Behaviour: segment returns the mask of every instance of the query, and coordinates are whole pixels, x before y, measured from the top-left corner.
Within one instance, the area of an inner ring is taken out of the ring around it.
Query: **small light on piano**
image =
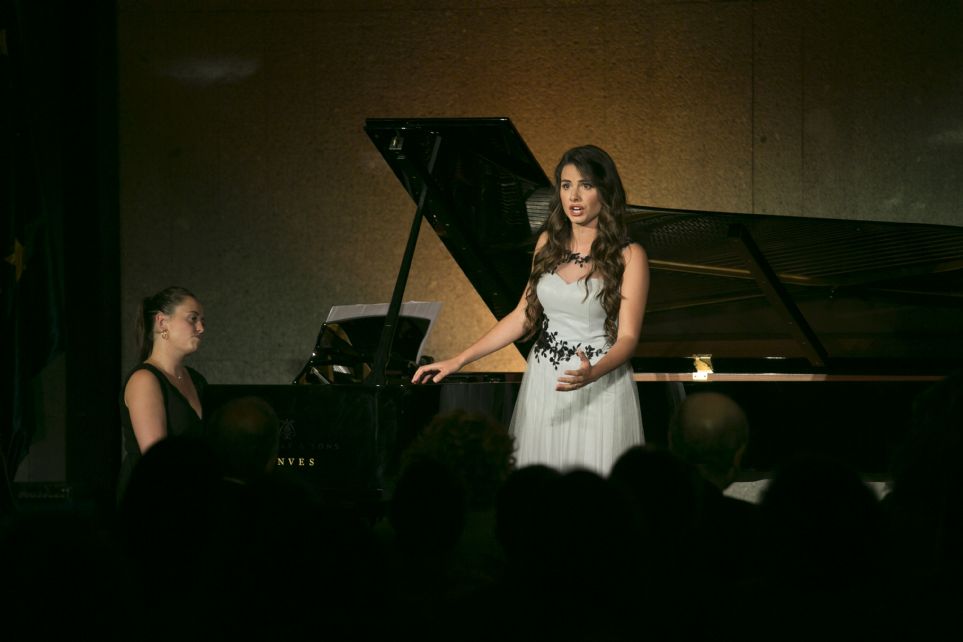
[[[712,358],[712,354],[693,354],[691,356],[695,370],[692,374],[693,381],[707,381],[709,375],[713,373]]]

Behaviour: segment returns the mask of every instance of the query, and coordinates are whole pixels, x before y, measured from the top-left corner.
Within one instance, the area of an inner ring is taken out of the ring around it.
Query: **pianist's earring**
[[[160,333],[161,337],[165,340],[169,340],[169,331],[166,329]]]

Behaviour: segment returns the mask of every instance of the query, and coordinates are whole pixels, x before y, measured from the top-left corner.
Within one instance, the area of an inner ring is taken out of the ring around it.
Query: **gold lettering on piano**
[[[277,457],[277,466],[282,467],[297,467],[301,468],[308,467],[314,467],[316,464],[316,457]]]

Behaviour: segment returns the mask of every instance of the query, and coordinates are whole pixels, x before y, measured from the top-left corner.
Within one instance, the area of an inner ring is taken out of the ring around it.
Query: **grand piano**
[[[800,450],[820,451],[853,463],[867,476],[885,476],[891,454],[908,425],[914,396],[963,364],[963,227],[669,209],[629,205],[627,222],[631,237],[645,247],[650,258],[651,286],[642,338],[632,362],[639,391],[647,441],[664,445],[667,421],[677,404],[692,391],[713,389],[730,395],[744,407],[750,420],[750,441],[744,464],[746,477],[761,476]],[[536,234],[547,216],[553,185],[508,118],[368,119],[366,133],[413,202],[413,223],[387,315],[378,321],[379,338],[353,341],[342,328],[322,328],[308,362],[290,386],[209,386],[208,406],[244,393],[268,397],[283,419],[281,467],[292,468],[325,493],[379,498],[390,485],[403,448],[436,412],[464,406],[508,422],[521,373],[471,373],[454,375],[441,384],[414,386],[407,382],[417,363],[397,347],[401,303],[422,219],[427,221],[497,319],[513,310],[526,284]],[[321,372],[340,372],[340,379],[320,376]],[[532,343],[517,344],[524,356]],[[622,165],[623,178],[633,169]]]

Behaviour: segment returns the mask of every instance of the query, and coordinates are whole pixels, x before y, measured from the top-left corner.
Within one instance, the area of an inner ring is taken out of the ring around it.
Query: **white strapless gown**
[[[644,442],[638,393],[630,365],[626,363],[584,388],[564,392],[555,390],[559,376],[581,365],[576,353],[580,348],[593,364],[609,349],[604,332],[605,313],[598,298],[601,288],[599,279],[589,279],[586,297],[586,281],[567,282],[554,272],[542,276],[537,286],[537,293],[544,310],[543,330],[530,353],[511,423],[511,431],[516,440],[517,467],[533,464],[545,464],[561,470],[585,468],[607,476],[616,459],[627,449]]]

